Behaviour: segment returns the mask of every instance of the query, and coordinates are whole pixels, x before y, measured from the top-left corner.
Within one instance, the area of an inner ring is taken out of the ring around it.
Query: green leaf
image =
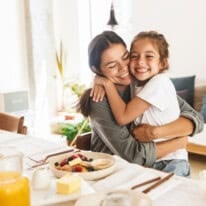
[[[80,129],[82,125],[83,125],[85,121],[87,121],[84,126],[84,128],[83,128],[81,133],[83,133],[90,132],[91,130],[91,128],[88,120],[87,119],[80,122],[77,124],[65,123],[61,130],[61,134],[67,137],[67,140],[72,141]]]

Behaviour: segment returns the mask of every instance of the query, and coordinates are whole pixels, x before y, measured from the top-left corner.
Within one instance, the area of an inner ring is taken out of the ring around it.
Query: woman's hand
[[[132,133],[134,137],[140,141],[150,141],[154,139],[163,138],[167,139],[185,136],[187,136],[191,134],[193,132],[194,126],[192,121],[184,117],[180,117],[174,121],[164,125],[158,126],[152,126],[147,124],[143,124],[139,125],[133,129]]]

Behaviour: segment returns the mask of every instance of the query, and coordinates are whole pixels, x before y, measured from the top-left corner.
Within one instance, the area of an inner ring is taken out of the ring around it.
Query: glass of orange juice
[[[29,181],[27,177],[22,176],[22,161],[23,157],[22,153],[18,152],[14,147],[0,147],[0,205],[3,206],[29,206],[30,204],[30,186]]]

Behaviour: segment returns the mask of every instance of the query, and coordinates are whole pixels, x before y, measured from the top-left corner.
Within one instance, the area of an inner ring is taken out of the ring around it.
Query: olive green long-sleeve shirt
[[[136,163],[141,165],[150,166],[155,162],[156,158],[156,146],[154,142],[142,143],[139,142],[131,135],[127,126],[121,126],[117,124],[114,118],[108,102],[106,96],[103,101],[97,103],[90,100],[90,104],[91,110],[90,118],[92,130],[93,131],[91,143],[91,150],[94,151],[101,152],[118,155],[130,162]],[[182,99],[178,97],[180,107],[181,111],[181,115],[187,118],[192,120],[194,124],[194,129],[193,134],[199,133],[203,128],[203,121],[202,116],[191,107]],[[128,90],[122,97],[127,103],[128,99],[129,101]]]

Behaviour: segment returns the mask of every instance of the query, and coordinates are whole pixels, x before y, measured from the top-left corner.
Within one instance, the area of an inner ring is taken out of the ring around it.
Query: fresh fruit
[[[81,165],[77,165],[73,167],[72,171],[75,172],[82,172],[83,169]]]
[[[60,164],[57,162],[55,162],[54,165],[57,166]]]
[[[67,164],[67,158],[63,159],[60,163],[60,166],[63,166]]]
[[[56,169],[65,171],[74,172],[82,172],[95,171],[92,167],[83,165],[81,165],[81,162],[92,162],[93,160],[92,158],[88,158],[88,157],[80,153],[75,153],[59,162],[55,162],[54,165]]]

